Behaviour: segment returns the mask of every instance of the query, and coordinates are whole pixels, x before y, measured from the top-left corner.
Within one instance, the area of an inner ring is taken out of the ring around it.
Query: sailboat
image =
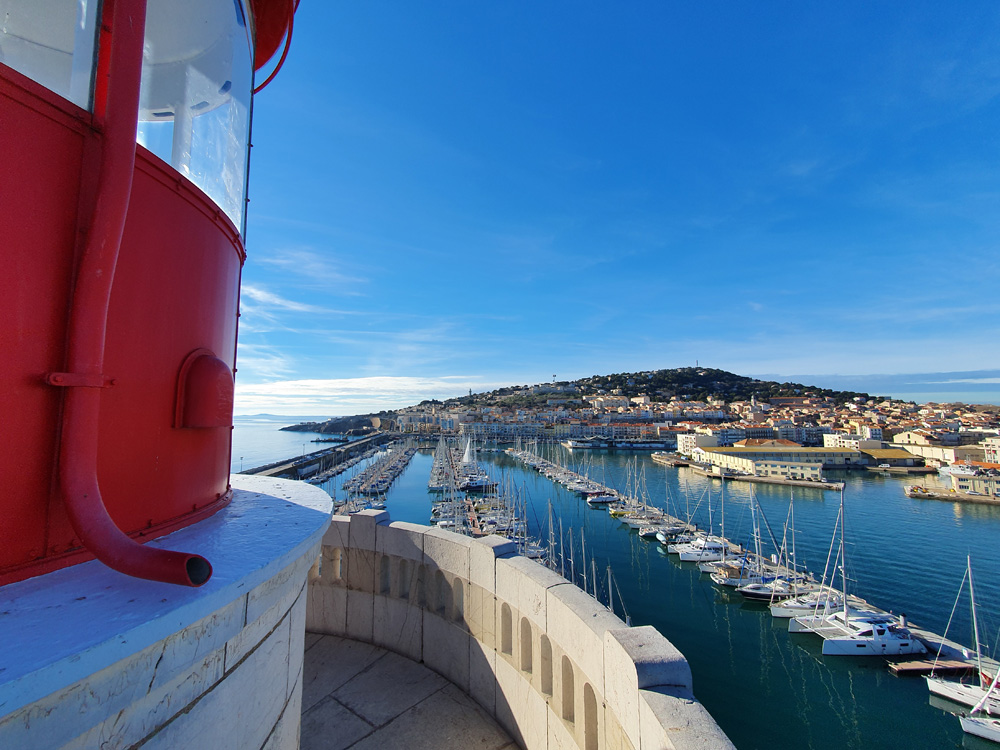
[[[898,619],[886,613],[860,612],[852,610],[848,604],[846,568],[844,550],[844,493],[841,489],[841,501],[838,519],[840,536],[839,559],[842,583],[842,608],[830,613],[795,617],[790,620],[788,632],[812,632],[823,638],[822,654],[827,655],[850,655],[854,656],[919,654],[926,653],[927,647],[919,640],[914,638],[906,627],[905,618]]]
[[[468,439],[457,478],[457,489],[466,492],[485,492],[495,490],[497,485],[480,466],[477,461],[475,448],[471,438]]]
[[[952,611],[953,615],[967,577],[969,584],[969,593],[972,617],[973,635],[977,667],[976,671],[977,683],[972,683],[942,678],[934,674],[933,670],[926,680],[930,693],[967,706],[974,706],[985,699],[983,707],[987,713],[1000,715],[1000,696],[989,695],[990,681],[983,673],[978,622],[975,601],[975,596],[971,566],[971,556],[967,556],[967,568]]]
[[[761,539],[760,518],[762,514],[751,486],[750,505],[752,530],[751,535],[753,551],[741,555],[737,558],[711,564],[710,578],[717,584],[733,588],[743,587],[752,584],[764,583],[775,579],[777,572],[765,566]],[[700,567],[709,564],[701,563]]]
[[[973,707],[969,716],[960,716],[960,722],[964,732],[995,742],[1000,743],[1000,720],[980,713],[987,710],[987,705],[993,698],[993,694],[1000,678],[1000,669],[998,669],[989,687],[984,695]]]
[[[781,570],[783,559],[785,564],[785,572],[778,575],[773,580],[747,584],[736,590],[747,599],[771,602],[792,598],[802,594],[818,590],[820,586],[812,581],[806,574],[800,574],[797,567],[795,548],[794,503],[792,499],[784,527],[783,537],[778,559],[778,569]],[[789,531],[791,536],[789,551]]]

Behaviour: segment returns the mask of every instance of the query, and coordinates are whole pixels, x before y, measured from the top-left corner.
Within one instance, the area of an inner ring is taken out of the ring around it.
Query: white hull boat
[[[927,648],[906,629],[895,625],[886,625],[874,624],[853,633],[828,637],[819,632],[824,638],[822,653],[828,655],[856,656],[860,655],[875,656],[921,654],[927,653]]]
[[[960,720],[963,731],[969,734],[995,742],[1000,744],[1000,720],[983,716],[962,716]]]
[[[812,615],[825,615],[843,608],[843,596],[841,592],[827,588],[821,588],[771,605],[770,610],[772,616],[778,618],[785,618],[802,617]],[[860,614],[866,610],[867,602],[859,597],[849,596],[848,601],[849,611]]]
[[[856,656],[890,656],[927,653],[927,648],[921,641],[913,637],[907,628],[891,615],[872,614],[850,615],[841,610],[832,614],[793,618],[789,624],[789,632],[812,632],[823,638],[822,654],[827,655]]]
[[[987,696],[988,688],[974,684],[957,681],[929,675],[926,679],[930,693],[962,705],[974,706]],[[1000,696],[990,694],[983,706],[988,714],[1000,715]]]
[[[769,582],[749,585],[737,588],[738,593],[749,599],[770,602],[789,599],[806,593],[815,591],[819,588],[819,584],[797,582],[779,578]]]
[[[818,612],[790,618],[788,629],[790,633],[820,632],[825,627],[831,632],[850,630],[844,625],[845,619],[844,609],[840,608],[832,612]],[[847,621],[863,621],[867,624],[880,624],[887,625],[895,622],[895,618],[887,613],[853,609],[849,607],[846,614]]]
[[[728,549],[728,543],[723,538],[712,536],[698,538],[687,544],[668,545],[667,551],[678,555],[681,561],[698,562],[720,561]]]

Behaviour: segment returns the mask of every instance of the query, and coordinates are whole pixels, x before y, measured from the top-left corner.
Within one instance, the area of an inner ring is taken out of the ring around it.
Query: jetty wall
[[[321,558],[309,573],[306,630],[345,637],[382,646],[427,665],[468,693],[525,748],[644,749],[732,748],[731,743],[693,694],[691,672],[685,657],[653,627],[629,627],[586,593],[545,567],[516,554],[514,543],[496,536],[476,539],[421,525],[391,521],[386,511],[366,511],[349,517],[335,516],[323,540]]]

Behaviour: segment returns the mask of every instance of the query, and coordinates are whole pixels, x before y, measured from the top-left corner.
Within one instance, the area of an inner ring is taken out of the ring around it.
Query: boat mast
[[[551,499],[548,499],[548,516],[549,538],[548,552],[547,559],[549,568],[554,570],[555,562],[555,539],[553,519],[553,513]]]
[[[582,588],[586,594],[587,591],[587,571],[586,564],[585,537],[582,526],[580,530],[581,546],[582,568],[581,567],[583,584]]]
[[[573,527],[570,527],[569,531],[570,549],[570,565],[571,575],[570,579],[572,583],[576,584],[575,577],[575,553],[573,547]]]
[[[714,525],[713,512],[711,500],[711,483],[708,486],[708,510],[709,520],[708,535],[710,538],[713,533],[714,535]]]
[[[560,552],[560,575],[565,579],[565,552],[563,528],[563,520],[561,516],[559,520],[560,526],[559,544]]]
[[[725,540],[725,526],[724,522],[725,518],[724,511],[724,496],[725,482],[723,479],[722,484],[720,498],[720,537]],[[725,558],[725,554],[728,550],[728,541],[725,541],[726,547],[723,554],[723,558]]]
[[[847,583],[844,532],[845,534],[844,489],[842,486],[841,491],[840,516],[840,558],[842,582],[843,592],[842,590],[844,620],[845,626],[848,622],[848,606]]]
[[[994,678],[986,692],[973,708],[970,715],[981,711],[1000,680],[1000,669],[997,669]]]
[[[971,613],[972,617],[977,663],[977,668],[979,675],[979,683],[982,684],[982,666],[980,640],[976,610],[971,565],[971,555],[967,555],[967,571],[969,579]]]
[[[609,601],[608,608],[614,615],[613,602],[612,575],[612,570],[609,562],[607,567],[608,583]]]
[[[795,538],[794,515],[794,509],[793,505],[794,501],[794,493],[792,490],[790,504],[791,537],[792,546],[791,554],[792,570],[793,574],[797,572],[797,564],[796,555]]]
[[[751,486],[751,508],[752,524],[754,539],[754,550],[757,560],[758,568],[761,564],[763,559],[762,557],[761,539],[758,516],[759,509],[753,486]]]

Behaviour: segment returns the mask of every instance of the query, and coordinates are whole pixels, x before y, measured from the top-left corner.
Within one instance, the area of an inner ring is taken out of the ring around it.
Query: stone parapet
[[[25,749],[185,748],[293,750],[298,747],[308,573],[320,554],[322,537],[329,523],[330,499],[322,490],[296,482],[234,475],[235,495],[231,505],[206,520],[149,544],[202,552],[214,564],[214,577],[201,588],[194,589],[130,578],[92,561],[4,587],[0,631],[0,747]]]
[[[371,642],[422,662],[466,691],[525,748],[649,749],[732,748],[732,744],[693,695],[690,669],[683,655],[652,627],[630,628],[600,603],[550,570],[517,554],[513,543],[498,537],[474,539],[436,528],[390,521],[386,512],[366,511],[350,517],[335,516],[323,540],[322,565],[312,572],[308,586],[307,631]]]

